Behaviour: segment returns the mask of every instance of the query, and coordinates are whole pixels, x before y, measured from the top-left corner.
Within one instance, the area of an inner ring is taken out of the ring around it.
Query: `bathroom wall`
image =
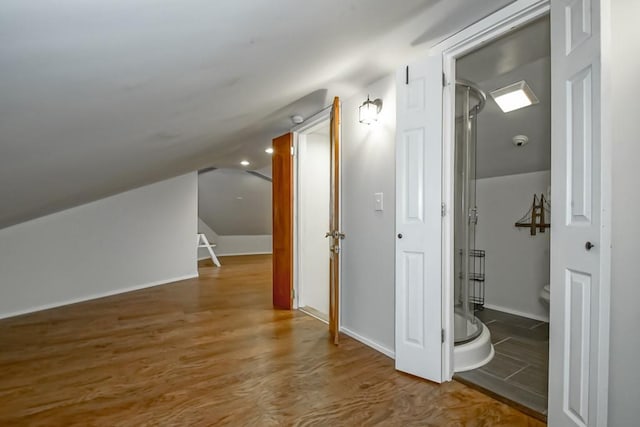
[[[532,173],[503,176],[481,179],[477,181],[477,203],[479,214],[476,237],[476,248],[486,250],[486,259],[485,306],[491,308],[531,318],[548,321],[549,311],[539,298],[540,291],[549,281],[550,230],[531,236],[529,229],[517,228],[513,225],[526,213],[531,206],[534,193],[546,193],[550,183],[550,170]]]

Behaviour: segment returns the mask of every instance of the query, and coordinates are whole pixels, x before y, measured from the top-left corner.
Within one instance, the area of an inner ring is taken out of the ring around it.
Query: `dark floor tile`
[[[533,392],[546,396],[548,392],[548,370],[544,368],[536,366],[530,366],[517,373],[506,380],[507,382]]]
[[[525,340],[528,340],[540,342],[548,342],[548,329],[543,326],[536,327],[532,329],[522,327],[514,325],[501,321],[494,321],[486,325],[491,333],[492,337],[492,341],[494,344],[508,337],[513,337]]]
[[[485,324],[488,328],[491,336],[491,340],[492,344],[495,344],[506,339],[507,339],[511,336],[510,331],[505,328],[500,322],[495,322],[489,324]]]
[[[539,325],[538,325],[531,329],[531,333],[535,336],[539,337],[541,340],[545,340],[548,341],[549,339],[549,323],[547,322],[543,322]]]
[[[506,378],[529,366],[526,362],[521,361],[499,353],[496,353],[491,362],[479,369],[480,370],[502,379]]]
[[[488,364],[476,370],[456,374],[456,378],[472,383],[494,395],[499,396],[524,407],[546,415],[547,399],[549,328],[549,323],[542,322],[489,309],[476,312],[476,316],[486,325],[491,333],[491,339],[496,353],[494,359]]]
[[[514,337],[510,337],[510,338],[499,343],[494,346],[495,351],[516,359],[526,362],[533,365],[542,366],[548,366],[548,342],[536,341]]]
[[[547,400],[546,396],[524,389],[514,384],[509,383],[480,370],[475,370],[456,374],[456,377],[463,379],[491,392],[506,398],[518,404],[534,410],[540,413],[545,414],[547,410]]]
[[[485,308],[485,309],[476,311],[475,314],[482,322],[494,320],[503,322],[511,325],[516,326],[527,328],[531,328],[541,323],[540,321],[531,319],[525,317],[513,315],[508,313],[501,312],[496,310]]]

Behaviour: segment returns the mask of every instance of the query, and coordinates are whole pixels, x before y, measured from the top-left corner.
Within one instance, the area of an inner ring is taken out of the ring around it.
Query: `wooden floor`
[[[396,372],[392,360],[346,336],[338,348],[329,343],[327,325],[303,313],[271,310],[270,256],[222,258],[223,267],[201,266],[199,278],[0,321],[0,426],[76,425],[117,426],[168,425],[186,426],[235,425],[271,426],[292,425],[476,426],[543,426],[540,422],[457,382],[438,385]]]

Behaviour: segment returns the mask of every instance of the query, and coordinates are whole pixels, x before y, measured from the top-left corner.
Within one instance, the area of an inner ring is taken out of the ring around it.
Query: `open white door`
[[[442,56],[435,56],[426,58],[398,71],[397,76],[396,184],[396,303],[395,363],[398,370],[437,382],[442,382],[441,249],[441,180],[442,136]]]
[[[601,326],[607,323],[601,285],[601,220],[600,45],[600,0],[558,0],[551,2],[552,90],[552,152],[551,311],[549,393],[549,424],[556,427],[606,425],[607,385],[606,348],[606,332]]]

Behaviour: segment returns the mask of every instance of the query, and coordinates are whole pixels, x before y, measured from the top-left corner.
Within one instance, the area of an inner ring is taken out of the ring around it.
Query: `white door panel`
[[[429,57],[397,72],[397,82],[396,215],[396,369],[437,382],[442,382],[441,303],[441,213],[442,93],[442,57]]]
[[[568,426],[596,426],[598,418],[598,400],[607,384],[597,384],[602,363],[599,358],[600,268],[601,197],[600,188],[600,19],[599,0],[555,0],[551,2],[552,78],[552,156],[551,307],[549,394],[549,425],[561,427]],[[589,243],[595,245],[590,249],[586,248]]]

